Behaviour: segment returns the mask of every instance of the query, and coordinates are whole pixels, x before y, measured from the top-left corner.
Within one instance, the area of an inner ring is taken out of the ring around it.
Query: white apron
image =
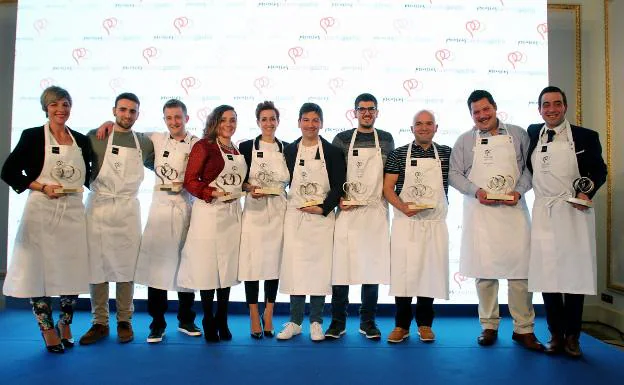
[[[121,147],[113,145],[114,129],[108,139],[102,166],[98,175],[91,185],[91,190],[87,202],[87,237],[89,249],[90,277],[90,283],[117,282],[131,282],[134,278],[136,265],[141,239],[141,227],[140,204],[137,198],[138,190],[144,176],[142,153],[136,134],[132,132],[136,148]]]
[[[180,260],[180,253],[184,243],[190,222],[191,208],[190,195],[185,189],[178,193],[174,192],[154,190],[153,196],[147,223],[143,233],[134,281],[138,284],[142,284],[162,290],[186,291],[176,285],[177,276]],[[189,154],[193,145],[197,138],[188,135],[182,142],[170,138],[169,133],[152,135],[155,152],[155,171],[157,175],[156,184],[170,184],[176,182],[183,183]]]
[[[532,213],[533,224],[531,234],[531,255],[529,267],[529,292],[556,292],[595,295],[597,291],[597,280],[594,209],[590,208],[581,212],[565,200],[576,195],[572,186],[575,179],[580,177],[571,129],[568,123],[567,128],[568,141],[557,141],[549,143],[539,142],[532,155],[533,173],[533,186],[535,193],[535,201]],[[544,127],[539,134],[542,139],[544,132]]]
[[[354,148],[357,130],[354,130],[348,151],[347,172],[347,182],[358,183],[361,193],[357,195],[357,199],[367,201],[369,205],[363,206],[355,206],[347,211],[339,211],[336,220],[334,235],[332,278],[332,284],[337,285],[366,284],[388,284],[390,279],[390,245],[388,211],[387,203],[383,197],[383,160],[378,138],[377,130],[374,130],[375,148]]]
[[[463,218],[460,258],[460,273],[467,277],[487,279],[527,279],[528,269],[530,238],[529,215],[525,199],[521,199],[514,207],[501,204],[490,206],[481,204],[474,196],[464,195]],[[472,168],[467,179],[488,192],[495,193],[499,192],[490,187],[497,177],[503,176],[509,185],[509,189],[513,192],[521,174],[516,161],[516,156],[512,136],[501,134],[482,138],[475,132],[476,138]]]
[[[49,199],[44,193],[30,190],[16,237],[12,257],[3,288],[4,295],[22,298],[62,295],[70,295],[88,292],[88,264],[86,234],[86,224],[82,199],[82,193],[64,195],[57,199]],[[69,131],[73,141],[73,145],[58,145],[50,133],[48,123],[44,127],[45,148],[44,163],[41,173],[36,180],[43,184],[60,184],[69,188],[82,186],[85,180],[86,171],[82,151]]]
[[[239,199],[223,202],[215,198],[209,203],[201,199],[195,199],[193,204],[190,227],[182,253],[180,266],[178,274],[178,286],[196,290],[207,290],[230,287],[238,284],[238,260],[240,243],[241,221],[241,207]],[[242,182],[246,174],[247,168],[243,155],[224,154],[219,146],[225,164],[224,168],[214,181],[208,184],[212,187],[218,187],[227,192],[239,194],[242,190]]]
[[[285,191],[282,195],[268,195],[262,198],[254,199],[249,192],[245,199],[245,205],[242,217],[241,241],[238,272],[238,280],[243,281],[250,281],[278,279],[282,256],[284,219],[287,203]],[[285,188],[290,180],[290,175],[282,152],[257,150],[253,141],[252,146],[252,154],[249,177],[249,183],[255,186],[276,187]]]
[[[436,146],[432,144],[436,158],[411,158],[412,141],[408,147],[405,168],[405,181],[399,197],[405,202],[412,202],[418,204],[433,204],[436,208],[425,210],[414,216],[408,217],[399,210],[394,208],[391,237],[391,273],[390,296],[413,297],[419,296],[445,299],[449,299],[449,238],[446,220],[448,206],[444,190],[441,163]]]
[[[307,200],[317,200],[324,201],[330,189],[329,181],[324,158],[323,145],[319,137],[318,151],[321,159],[301,159],[301,149],[303,145],[299,144],[290,190],[284,224],[284,250],[280,276],[280,293],[295,295],[331,295],[332,256],[335,215],[333,211],[326,216],[306,213],[298,209]],[[303,195],[305,190],[311,195]]]

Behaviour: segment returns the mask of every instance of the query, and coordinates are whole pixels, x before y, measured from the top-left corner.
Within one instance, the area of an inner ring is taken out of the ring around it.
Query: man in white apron
[[[347,165],[347,182],[343,188],[346,192],[346,196],[341,197],[335,225],[332,272],[332,321],[325,333],[326,337],[337,339],[345,334],[349,289],[349,285],[361,285],[360,332],[369,339],[378,339],[382,336],[375,322],[379,284],[388,284],[390,273],[390,242],[387,204],[382,193],[384,164],[388,155],[394,148],[394,140],[389,132],[378,130],[374,126],[377,115],[377,100],[372,94],[364,93],[355,98],[355,111],[358,121],[358,128],[341,132],[334,137],[332,144],[342,149]],[[349,204],[357,200],[358,206]]]
[[[479,304],[478,308],[482,332],[477,341],[482,346],[492,345],[497,339],[500,320],[498,301],[498,279],[508,279],[508,307],[514,323],[512,339],[528,349],[542,351],[544,346],[534,336],[534,311],[532,303],[532,294],[528,292],[529,232],[529,215],[526,202],[521,196],[531,188],[531,174],[525,167],[529,141],[526,131],[520,127],[499,122],[496,115],[497,106],[491,94],[483,89],[471,92],[467,102],[475,126],[457,139],[452,151],[449,178],[450,184],[464,195],[462,235],[460,254],[460,273],[467,277],[475,278]]]
[[[436,339],[431,327],[434,317],[433,298],[449,299],[449,236],[446,222],[450,147],[434,143],[433,139],[438,127],[432,112],[424,110],[414,116],[412,128],[415,140],[407,145],[398,148],[389,155],[385,168],[384,185],[384,196],[394,208],[394,214],[391,235],[391,274],[390,295],[394,295],[396,304],[395,327],[388,337],[388,342],[395,343],[401,342],[408,337],[413,314],[411,304],[413,296],[417,297],[415,316],[420,340],[424,342],[432,342]]]
[[[133,310],[133,282],[141,238],[140,204],[136,196],[144,175],[143,165],[153,168],[154,151],[152,141],[146,136],[131,130],[139,115],[139,101],[136,95],[129,93],[124,93],[117,96],[113,110],[115,121],[114,129],[107,139],[101,140],[96,139],[97,129],[87,133],[93,149],[93,157],[91,190],[87,202],[87,238],[89,251],[91,308],[93,316],[92,327],[80,338],[80,343],[84,345],[92,344],[109,335],[109,311],[108,306],[109,282],[116,282],[117,332],[119,342],[126,343],[132,341],[134,335],[132,330],[131,321]]]
[[[189,120],[186,105],[179,100],[171,99],[163,107],[163,118],[168,128],[166,133],[152,133],[150,137],[154,145],[155,158],[154,167],[156,178],[152,202],[146,226],[142,238],[134,282],[148,286],[147,308],[152,318],[147,343],[157,343],[162,341],[166,327],[165,314],[168,308],[167,297],[167,290],[177,291],[178,299],[178,330],[190,336],[201,336],[201,330],[194,324],[195,314],[192,308],[195,300],[194,291],[181,288],[176,284],[180,258],[180,252],[184,244],[190,221],[191,207],[191,196],[186,190],[182,189],[187,161],[192,147],[199,139],[186,131],[186,124]]]
[[[283,256],[280,274],[280,293],[290,294],[290,321],[285,324],[283,330],[277,335],[277,339],[286,340],[301,333],[304,314],[305,296],[310,294],[310,336],[313,341],[320,341],[325,338],[322,328],[322,314],[326,295],[331,295],[332,256],[335,215],[334,210],[342,194],[342,187],[345,181],[345,167],[342,151],[319,136],[323,120],[321,107],[313,103],[303,103],[299,113],[299,126],[303,136],[285,148],[284,154],[291,177],[290,188],[284,224],[284,243]]]
[[[579,343],[581,329],[584,295],[596,295],[597,278],[594,210],[590,206],[568,201],[572,198],[580,199],[580,203],[589,202],[599,188],[606,181],[607,167],[603,161],[598,133],[585,128],[571,125],[565,117],[567,109],[567,100],[564,92],[557,87],[548,86],[539,94],[538,109],[545,123],[531,125],[528,129],[530,143],[527,167],[532,171],[535,200],[532,214],[531,248],[529,270],[529,291],[542,292],[548,325],[552,337],[546,349],[547,353],[557,354],[563,351],[574,358],[582,355]]]

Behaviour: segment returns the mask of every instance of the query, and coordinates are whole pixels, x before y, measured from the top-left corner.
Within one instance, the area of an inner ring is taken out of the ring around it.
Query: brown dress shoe
[[[117,326],[117,330],[118,340],[121,343],[127,343],[132,341],[134,337],[133,331],[132,327],[130,323],[126,321],[120,321]]]
[[[553,334],[551,338],[545,347],[545,353],[550,354],[559,354],[563,352],[564,350],[565,340],[563,336],[558,334]]]
[[[92,344],[97,342],[105,337],[109,336],[109,325],[96,324],[92,325],[90,329],[81,337],[79,341],[80,345],[87,345]]]
[[[582,352],[580,348],[579,340],[579,336],[567,336],[566,339],[564,349],[565,353],[569,356],[574,358],[578,358],[582,356]]]
[[[498,331],[493,329],[483,329],[478,339],[478,344],[482,346],[490,346],[492,345],[496,342],[498,334]]]
[[[513,332],[512,339],[519,344],[524,347],[530,350],[537,351],[544,351],[544,347],[539,341],[533,333],[529,333],[521,334]]]

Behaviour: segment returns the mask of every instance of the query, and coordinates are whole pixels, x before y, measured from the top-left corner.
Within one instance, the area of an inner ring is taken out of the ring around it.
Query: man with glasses
[[[343,187],[345,194],[339,201],[340,210],[336,221],[334,237],[332,286],[332,321],[324,336],[337,339],[345,334],[348,301],[349,285],[361,284],[360,332],[369,339],[381,339],[381,334],[375,322],[379,284],[388,284],[390,275],[390,257],[388,211],[387,203],[383,197],[383,171],[386,157],[394,148],[394,141],[391,133],[374,128],[378,112],[376,98],[367,92],[355,98],[355,110],[359,127],[337,134],[332,144],[342,149],[347,163],[347,181]]]

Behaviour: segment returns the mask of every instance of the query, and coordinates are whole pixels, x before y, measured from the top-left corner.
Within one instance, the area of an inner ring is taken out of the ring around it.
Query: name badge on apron
[[[168,152],[170,151],[165,150],[163,153],[163,157],[166,158],[168,158],[170,153]]]
[[[60,154],[60,148],[56,146],[53,146],[51,150],[52,154]]]

